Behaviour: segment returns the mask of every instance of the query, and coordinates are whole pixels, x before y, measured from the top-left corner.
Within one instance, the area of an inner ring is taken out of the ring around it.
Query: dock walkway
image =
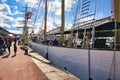
[[[72,75],[70,73],[60,69],[50,64],[50,62],[45,59],[36,52],[31,49],[29,49],[29,57],[28,55],[24,55],[24,51],[20,49],[20,47],[21,46],[17,45],[17,55],[13,57],[12,56],[14,55],[13,46],[11,48],[11,53],[12,54],[8,55],[8,51],[3,55],[0,56],[0,80],[81,80]]]

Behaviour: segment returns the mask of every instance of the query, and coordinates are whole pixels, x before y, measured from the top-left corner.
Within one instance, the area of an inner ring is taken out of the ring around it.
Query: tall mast
[[[26,16],[28,6],[27,8],[27,4],[26,3],[25,12],[25,24],[23,30],[24,30],[24,34],[25,44],[28,44],[28,29],[27,24],[28,20]]]
[[[61,29],[60,29],[62,34],[61,35],[61,43],[65,42],[64,41],[64,20],[65,22],[64,15],[64,4],[65,0],[62,0],[61,7],[61,15],[62,15],[61,19],[62,17],[61,21],[62,19],[61,24]]]
[[[120,0],[114,0],[112,1],[113,3],[113,8],[114,6],[113,11],[114,20],[120,22]]]
[[[113,0],[113,13],[114,21],[120,22],[120,0]],[[115,31],[116,30],[115,38],[116,36],[115,40],[116,38],[116,45],[119,45],[120,43],[120,29],[117,29],[117,25],[114,27],[116,27]]]
[[[45,12],[44,25],[44,39],[48,38],[47,37],[46,31],[47,29],[47,0],[45,0]]]

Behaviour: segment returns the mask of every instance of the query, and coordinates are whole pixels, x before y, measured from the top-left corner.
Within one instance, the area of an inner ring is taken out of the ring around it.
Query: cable
[[[37,14],[35,17],[34,23],[33,27],[35,27],[35,25],[38,15],[39,8],[41,3],[41,0],[39,0],[39,3],[37,11],[38,9]]]

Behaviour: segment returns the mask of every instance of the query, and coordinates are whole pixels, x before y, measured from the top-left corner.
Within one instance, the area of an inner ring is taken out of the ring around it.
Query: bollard
[[[92,78],[87,79],[90,80],[92,80]]]
[[[25,53],[23,54],[28,55],[28,48],[26,46],[25,49],[24,48],[25,52]]]

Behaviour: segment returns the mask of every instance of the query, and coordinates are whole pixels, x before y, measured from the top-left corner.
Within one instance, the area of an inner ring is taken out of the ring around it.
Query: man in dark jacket
[[[11,38],[9,37],[7,42],[7,46],[9,54],[10,55],[11,50],[10,49],[12,42]]]
[[[2,54],[2,50],[4,43],[4,42],[1,36],[0,37],[0,54]]]

